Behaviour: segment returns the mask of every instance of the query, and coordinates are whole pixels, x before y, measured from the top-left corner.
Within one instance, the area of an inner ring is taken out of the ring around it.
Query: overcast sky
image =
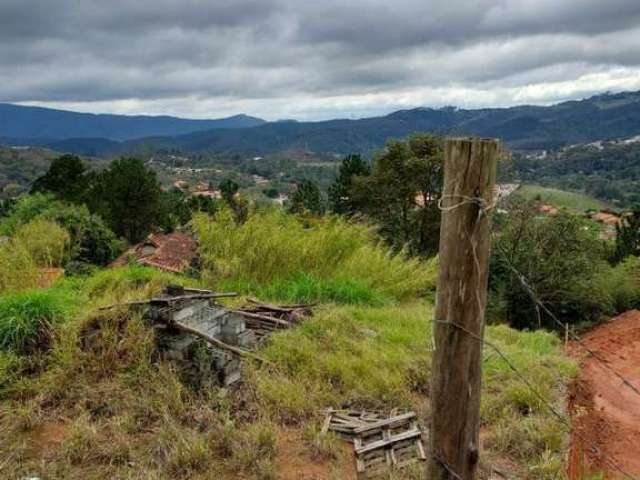
[[[466,107],[499,106],[526,103],[546,104],[607,91],[640,90],[640,0],[118,0],[0,0],[0,100],[95,112],[166,114],[198,118],[214,118],[242,112],[273,120],[281,118],[315,119],[372,116],[404,107],[455,105]]]

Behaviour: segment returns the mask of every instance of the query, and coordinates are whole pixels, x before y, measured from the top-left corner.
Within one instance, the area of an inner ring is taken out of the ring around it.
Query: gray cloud
[[[284,117],[313,118],[374,114],[402,107],[458,103],[469,106],[526,102],[545,103],[602,91],[640,87],[640,3],[636,0],[397,0],[393,2],[366,0],[337,1],[286,0],[113,0],[108,2],[85,0],[0,0],[0,101],[33,103],[92,111],[164,113],[205,117],[245,112],[273,118]]]

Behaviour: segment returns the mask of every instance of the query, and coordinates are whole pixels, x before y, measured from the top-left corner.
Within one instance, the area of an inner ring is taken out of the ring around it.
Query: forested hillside
[[[583,192],[602,201],[612,203],[622,207],[629,207],[640,202],[640,141],[617,141],[615,142],[599,142],[595,144],[579,145],[545,155],[531,156],[517,156],[513,164],[513,177],[525,182],[531,182],[563,189]]]
[[[265,122],[260,119],[243,115],[238,115],[228,118],[209,120],[192,120],[166,116],[135,116],[79,113],[45,108],[6,104],[0,104],[0,139],[10,140],[14,142],[29,144],[42,144],[52,141],[73,138],[102,138],[110,140],[125,140],[156,135],[177,135],[195,131],[222,128],[239,128],[258,125]]]
[[[230,125],[227,119],[211,130],[203,120],[196,124],[174,119],[153,119],[155,123],[162,122],[170,124],[171,133],[133,128],[133,124],[152,122],[149,118],[143,122],[135,117],[106,117],[116,125],[109,135],[99,133],[105,120],[100,120],[99,127],[85,127],[93,122],[83,122],[81,130],[66,130],[67,135],[53,134],[45,130],[37,131],[34,137],[53,136],[58,139],[67,138],[63,143],[35,140],[37,144],[42,144],[67,152],[89,155],[110,155],[171,150],[194,153],[206,153],[232,157],[248,157],[297,150],[319,154],[340,154],[357,153],[369,156],[373,151],[382,147],[389,138],[397,138],[424,131],[454,135],[472,135],[501,138],[509,148],[521,150],[554,149],[578,143],[629,137],[640,133],[640,91],[596,96],[584,100],[566,102],[551,106],[520,106],[508,108],[464,109],[452,107],[436,109],[422,108],[398,111],[385,116],[353,120],[341,119],[317,122],[284,121],[261,124],[259,120],[243,118],[232,125],[248,127],[241,129],[216,127]],[[30,118],[12,122],[11,128],[36,128],[26,124]],[[0,138],[14,136],[8,134],[9,123],[0,124]],[[120,143],[111,140],[124,138],[131,140]],[[178,135],[188,129],[191,133]]]

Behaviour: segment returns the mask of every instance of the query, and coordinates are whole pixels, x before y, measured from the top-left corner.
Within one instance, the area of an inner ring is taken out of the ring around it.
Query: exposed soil
[[[67,426],[65,423],[58,421],[51,421],[41,425],[32,433],[29,444],[30,450],[35,454],[42,457],[46,457],[54,453],[67,436]]]
[[[572,436],[568,472],[571,480],[579,480],[587,475],[601,472],[605,474],[605,479],[627,478],[616,466],[633,477],[640,478],[640,396],[627,386],[614,374],[578,345],[574,344],[570,348],[571,354],[580,360],[581,371],[573,386],[569,404],[572,420]],[[582,341],[612,368],[640,390],[640,311],[634,310],[625,313],[607,323],[596,328],[584,336]]]
[[[304,440],[302,431],[292,429],[279,432],[277,444],[277,455],[275,461],[275,467],[279,479],[286,480],[331,480],[335,479],[346,480],[357,480],[355,461],[353,457],[353,448],[345,441],[342,458],[335,463],[328,460],[319,458],[313,458],[309,448]]]

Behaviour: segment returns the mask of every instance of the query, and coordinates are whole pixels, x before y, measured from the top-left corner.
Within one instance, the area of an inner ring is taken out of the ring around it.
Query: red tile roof
[[[169,234],[152,234],[148,236],[146,240],[132,247],[111,264],[112,267],[124,266],[133,258],[136,263],[154,267],[175,273],[183,273],[192,263],[196,256],[196,242],[192,237],[183,233],[176,232]]]

